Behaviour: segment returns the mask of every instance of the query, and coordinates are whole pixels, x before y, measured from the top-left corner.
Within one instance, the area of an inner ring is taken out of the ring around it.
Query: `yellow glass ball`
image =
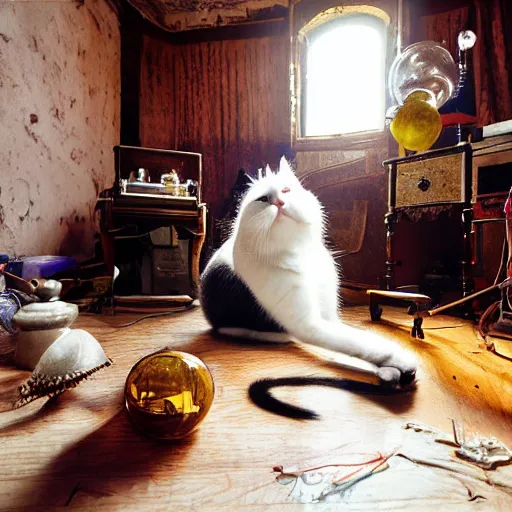
[[[413,151],[424,151],[430,148],[436,141],[441,133],[442,127],[441,118],[437,109],[425,101],[412,98],[407,100],[397,113],[390,126],[391,132],[396,141],[407,149]]]
[[[136,426],[151,437],[164,440],[181,439],[195,430],[208,413],[214,399],[214,383],[210,372],[205,363],[195,356],[179,351],[164,350],[144,357],[133,366],[127,377],[124,391],[126,408]]]
[[[418,100],[430,102],[432,101],[432,96],[428,92],[421,90],[416,90],[414,91],[408,95],[404,102],[410,101],[413,100]]]

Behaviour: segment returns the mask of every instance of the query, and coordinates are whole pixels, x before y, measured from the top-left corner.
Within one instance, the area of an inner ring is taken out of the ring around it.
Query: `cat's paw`
[[[401,372],[397,368],[391,367],[381,367],[377,369],[377,374],[380,380],[381,385],[385,387],[393,388],[394,389],[399,387]]]
[[[407,387],[414,383],[416,376],[417,367],[415,359],[412,356],[405,352],[399,351],[390,356],[380,367],[377,372],[382,382],[393,387]]]
[[[412,370],[403,373],[395,367],[381,367],[376,371],[382,385],[393,389],[400,388],[405,388],[411,386],[415,381],[416,371]]]

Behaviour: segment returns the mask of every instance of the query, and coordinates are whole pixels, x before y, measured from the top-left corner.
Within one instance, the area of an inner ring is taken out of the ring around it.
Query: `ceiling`
[[[289,4],[289,0],[128,0],[130,4],[138,10],[143,16],[156,25],[168,31],[175,32],[194,29],[222,26],[280,18],[286,14]]]

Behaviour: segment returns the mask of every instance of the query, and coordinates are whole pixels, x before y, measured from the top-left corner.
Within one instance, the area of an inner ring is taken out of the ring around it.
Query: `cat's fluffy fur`
[[[245,338],[279,342],[294,340],[340,352],[365,360],[375,365],[382,380],[395,385],[409,383],[414,379],[416,368],[413,357],[397,345],[370,332],[356,329],[341,322],[338,312],[338,276],[335,263],[324,243],[324,220],[321,204],[312,193],[304,189],[283,157],[278,173],[274,173],[267,167],[266,173],[253,183],[241,203],[231,236],[212,257],[201,277],[201,301],[206,317],[214,329],[222,334]]]

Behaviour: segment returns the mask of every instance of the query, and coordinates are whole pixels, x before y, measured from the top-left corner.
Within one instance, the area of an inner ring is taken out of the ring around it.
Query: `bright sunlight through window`
[[[309,34],[307,50],[307,74],[306,79],[304,132],[305,136],[324,136],[369,131],[383,130],[385,119],[385,68],[386,46],[386,26],[383,21],[368,15],[352,15],[343,17],[325,24]]]

